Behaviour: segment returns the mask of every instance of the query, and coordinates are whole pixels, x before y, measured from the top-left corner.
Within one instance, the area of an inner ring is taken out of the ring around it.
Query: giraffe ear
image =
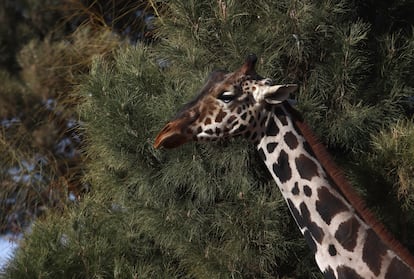
[[[290,94],[297,90],[298,86],[295,84],[287,84],[283,85],[277,85],[269,86],[267,90],[264,93],[264,99],[267,103],[272,104],[278,104],[288,99]]]

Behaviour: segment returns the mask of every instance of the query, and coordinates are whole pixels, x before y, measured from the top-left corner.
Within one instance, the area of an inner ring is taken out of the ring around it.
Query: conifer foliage
[[[121,46],[113,59],[96,58],[89,74],[81,85],[79,110],[87,139],[88,170],[85,179],[93,189],[82,201],[60,214],[50,215],[44,220],[35,223],[15,258],[4,272],[4,278],[322,278],[310,253],[274,183],[253,149],[243,140],[212,144],[188,144],[175,151],[155,150],[152,146],[154,136],[170,117],[200,89],[207,74],[214,68],[234,69],[240,66],[245,56],[252,52],[259,56],[258,73],[279,82],[300,83],[300,93],[296,96],[298,108],[323,141],[346,169],[356,186],[379,215],[409,249],[414,252],[414,244],[404,237],[414,234],[412,157],[413,137],[410,109],[414,85],[409,77],[414,67],[414,30],[400,24],[409,20],[401,11],[410,7],[407,1],[399,1],[394,10],[389,9],[389,2],[359,4],[348,0],[328,1],[223,1],[172,0],[165,3],[158,13],[155,43],[146,45]],[[364,186],[367,181],[377,181],[380,177],[388,177],[379,185]],[[376,8],[385,20],[366,12]],[[383,27],[383,20],[396,23]],[[403,221],[395,218],[395,214],[404,215]],[[386,200],[375,200],[382,195]]]

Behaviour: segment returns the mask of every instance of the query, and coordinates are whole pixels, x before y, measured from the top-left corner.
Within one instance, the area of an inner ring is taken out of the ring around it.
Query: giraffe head
[[[174,148],[192,140],[197,141],[210,141],[240,135],[251,137],[252,130],[257,127],[261,117],[261,112],[266,105],[280,105],[283,101],[287,99],[290,93],[297,89],[297,85],[292,84],[282,85],[273,85],[270,79],[260,77],[255,70],[255,65],[258,58],[254,55],[249,55],[241,68],[234,72],[216,71],[211,73],[206,83],[197,97],[183,107],[173,120],[166,124],[164,128],[160,131],[155,140],[154,147]]]

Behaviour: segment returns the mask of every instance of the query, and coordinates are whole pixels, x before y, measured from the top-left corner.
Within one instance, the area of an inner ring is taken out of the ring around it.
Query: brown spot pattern
[[[295,160],[296,166],[300,176],[304,179],[311,181],[314,176],[318,176],[318,169],[316,163],[304,154],[302,154],[297,158]]]
[[[353,269],[347,266],[342,266],[344,265],[337,267],[338,279],[366,279],[357,274],[357,272]]]
[[[231,115],[227,121],[228,124],[232,123],[237,117],[233,115]]]
[[[278,144],[279,143],[275,143],[271,142],[272,143],[268,143],[266,147],[267,147],[267,151],[270,153],[273,153]]]
[[[324,270],[323,274],[325,279],[336,279],[334,273],[334,272],[331,267],[328,267],[328,268]]]
[[[328,251],[331,256],[335,256],[337,255],[337,251],[334,245],[332,244],[330,244],[328,248]]]
[[[380,274],[382,262],[382,258],[386,253],[388,249],[379,238],[372,229],[367,230],[367,234],[364,245],[362,258],[372,272],[377,276]]]
[[[273,164],[273,170],[275,174],[279,179],[281,183],[284,183],[289,180],[292,176],[292,172],[289,163],[289,159],[287,153],[283,150],[279,153],[278,162]]]
[[[300,207],[301,215],[303,220],[303,224],[307,227],[310,233],[317,242],[321,244],[324,236],[324,233],[322,229],[316,223],[311,220],[310,213],[305,203],[301,202]]]
[[[335,237],[338,241],[343,247],[345,249],[352,252],[354,249],[357,243],[358,231],[360,227],[360,224],[356,218],[352,217],[338,226],[338,229],[335,234]]]
[[[294,132],[288,131],[284,136],[284,140],[285,142],[291,150],[292,150],[296,149],[298,145],[298,141],[296,136],[292,133]]]
[[[329,225],[330,225],[332,218],[339,213],[348,210],[347,206],[338,198],[333,195],[326,187],[322,187],[318,189],[318,200],[316,203],[316,209],[323,220]]]
[[[304,194],[308,197],[312,196],[312,190],[308,185],[304,185],[303,188]]]
[[[298,195],[300,192],[299,187],[297,181],[291,191],[293,195]]]
[[[245,112],[239,117],[243,120],[246,120],[247,116],[247,112]]]
[[[217,115],[215,119],[215,122],[220,123],[218,122],[222,122],[223,118],[228,114],[222,110],[220,110],[220,111]]]
[[[301,213],[299,211],[294,205],[290,199],[287,199],[288,206],[297,223],[300,228],[307,228],[303,234],[306,241],[308,245],[314,254],[317,246],[314,239],[315,238],[320,244],[324,236],[322,229],[318,227],[316,223],[310,221],[310,214],[305,204],[301,203],[300,207]]]
[[[273,118],[270,118],[269,122],[266,129],[266,134],[269,136],[275,136],[279,133],[279,129],[276,124]]]
[[[388,270],[385,276],[385,279],[405,278],[414,278],[414,271],[411,269],[399,259],[398,258],[394,258],[391,262],[388,268]]]

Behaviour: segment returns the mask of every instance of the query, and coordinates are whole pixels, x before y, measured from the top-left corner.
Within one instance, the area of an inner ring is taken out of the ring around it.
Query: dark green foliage
[[[391,172],[394,176],[398,176],[398,180],[389,176],[390,181],[388,182],[397,181],[400,187],[401,186],[399,194],[402,197],[406,198],[406,206],[410,208],[414,200],[412,194],[412,187],[414,187],[414,172],[412,162],[414,155],[414,128],[411,122],[405,121],[394,124],[389,131],[385,131],[376,136],[373,141],[375,158],[378,161],[372,165],[382,165],[386,166],[386,171]]]
[[[0,68],[10,71],[15,75],[20,67],[16,59],[16,55],[24,45],[33,39],[42,39],[51,31],[57,32],[63,30],[57,27],[62,15],[57,9],[61,0],[48,0],[40,2],[35,0],[0,0]]]
[[[370,163],[378,173],[383,172],[382,177],[388,184],[394,186],[394,190],[397,194],[398,198],[401,202],[400,206],[404,211],[409,212],[413,207],[414,198],[413,194],[414,182],[414,171],[413,167],[414,149],[414,127],[412,121],[402,121],[391,126],[389,130],[383,131],[374,137],[373,142],[373,154],[369,159],[373,161]],[[380,166],[384,168],[381,171],[377,168]]]
[[[243,140],[212,144],[188,144],[176,150],[153,150],[153,138],[159,130],[201,87],[209,71],[215,68],[236,69],[248,53],[255,52],[259,57],[258,72],[279,82],[299,82],[298,107],[312,127],[345,167],[361,193],[392,230],[406,232],[397,236],[410,248],[414,247],[405,236],[412,235],[414,229],[412,195],[412,122],[409,118],[410,105],[409,97],[414,95],[412,80],[414,41],[413,30],[400,24],[409,20],[401,11],[410,6],[408,1],[395,1],[393,9],[384,1],[377,7],[375,3],[356,4],[352,1],[210,1],[174,0],[166,3],[157,22],[156,36],[158,44],[131,47],[121,46],[114,58],[97,57],[80,90],[81,104],[79,110],[87,137],[88,172],[84,180],[91,184],[93,191],[63,214],[50,216],[46,220],[37,222],[15,259],[4,273],[4,278],[296,278],[322,278],[275,184],[264,170],[264,166],[253,149]],[[367,12],[374,8],[386,16],[384,22]],[[383,24],[391,21],[388,16],[395,19],[396,25]]]

